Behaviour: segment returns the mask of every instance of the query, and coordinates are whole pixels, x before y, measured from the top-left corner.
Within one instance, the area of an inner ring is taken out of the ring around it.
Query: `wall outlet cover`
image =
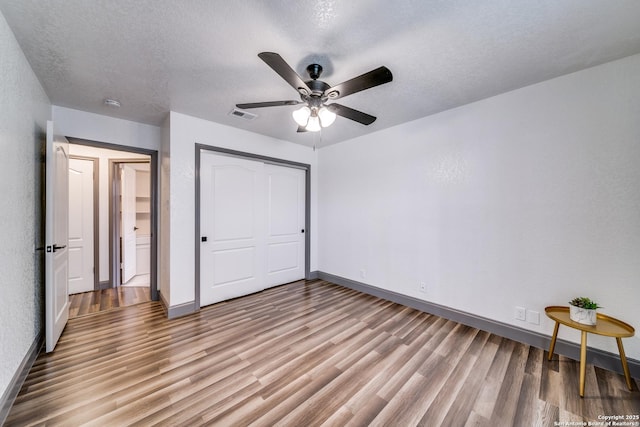
[[[526,309],[523,307],[515,307],[515,319],[518,320],[525,321],[526,319]]]
[[[536,311],[528,310],[527,310],[526,314],[526,318],[527,322],[532,324],[539,325],[540,323],[540,313]]]

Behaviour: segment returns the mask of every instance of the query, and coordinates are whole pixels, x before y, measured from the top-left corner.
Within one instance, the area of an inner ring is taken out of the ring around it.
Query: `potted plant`
[[[590,325],[595,325],[597,317],[596,310],[601,307],[594,301],[586,297],[577,297],[570,301],[570,320],[583,324]]]

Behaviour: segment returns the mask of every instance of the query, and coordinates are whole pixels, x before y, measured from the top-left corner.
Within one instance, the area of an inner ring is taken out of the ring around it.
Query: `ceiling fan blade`
[[[326,90],[325,93],[330,99],[336,99],[347,96],[354,93],[387,83],[392,81],[393,77],[391,71],[387,68],[383,66],[361,75],[332,87]]]
[[[287,63],[279,54],[271,52],[263,52],[258,54],[259,58],[263,60],[269,66],[298,92],[302,89],[308,94],[312,92],[307,85],[302,79]]]
[[[286,101],[276,101],[264,102],[250,103],[236,104],[236,107],[242,109],[260,108],[265,107],[282,106],[293,105],[297,105],[303,102],[301,101],[290,100]]]
[[[303,126],[298,126],[297,132],[300,133],[307,132],[306,128]]]
[[[376,117],[370,115],[360,111],[338,104],[334,103],[326,106],[328,109],[338,115],[360,123],[364,125],[369,125],[375,121]]]

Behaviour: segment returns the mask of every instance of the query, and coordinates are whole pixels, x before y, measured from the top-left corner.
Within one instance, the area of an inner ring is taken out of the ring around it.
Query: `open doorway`
[[[151,300],[158,300],[157,273],[157,202],[158,198],[157,157],[156,151],[70,138],[70,157],[77,159],[69,169],[70,179],[73,173],[74,188],[70,185],[70,207],[78,212],[74,217],[70,216],[70,229],[69,242],[75,252],[70,258],[74,266],[69,273],[69,283],[75,282],[80,286],[70,286],[70,317]]]
[[[150,164],[148,159],[110,159],[110,165],[112,181],[110,186],[111,192],[110,197],[112,209],[111,214],[112,239],[113,257],[116,261],[111,263],[115,286],[140,287],[150,287],[150,241],[151,237],[150,218],[151,213],[150,198]]]

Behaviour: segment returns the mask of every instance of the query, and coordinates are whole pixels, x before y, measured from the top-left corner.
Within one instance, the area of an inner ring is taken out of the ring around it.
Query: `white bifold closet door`
[[[305,220],[305,174],[303,170],[268,164],[258,161],[217,154],[202,150],[200,169],[200,235],[200,302],[201,306],[260,291],[264,288],[297,280],[304,278],[305,266],[304,224]]]

